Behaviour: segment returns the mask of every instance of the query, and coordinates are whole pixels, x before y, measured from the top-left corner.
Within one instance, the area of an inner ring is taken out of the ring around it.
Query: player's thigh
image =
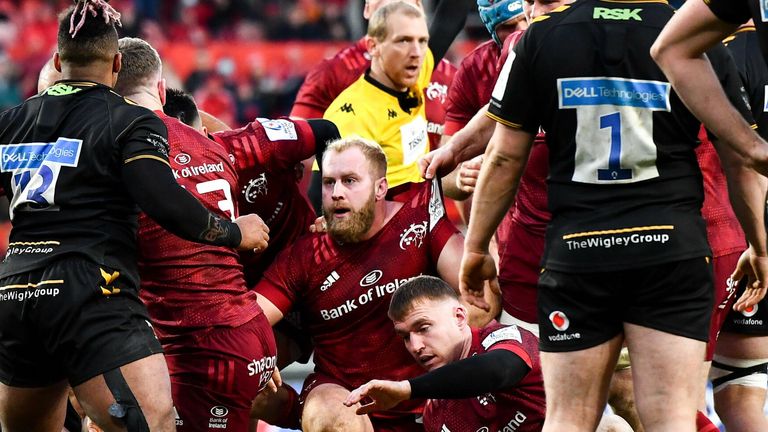
[[[64,420],[68,390],[68,384],[64,381],[43,388],[31,388],[11,387],[0,383],[0,426],[3,432],[44,432],[61,430]]]
[[[646,430],[665,430],[654,428],[670,422],[694,425],[696,408],[705,388],[701,376],[706,342],[628,323],[625,326],[625,335],[632,358],[632,368],[637,408]]]
[[[598,423],[607,399],[608,386],[616,364],[623,339],[620,334],[605,342],[583,350],[563,352],[542,352],[541,357],[547,403],[547,422],[574,427],[594,430]]]
[[[222,429],[247,430],[251,403],[272,377],[276,361],[276,350],[271,328],[264,315],[260,314],[244,324],[236,327],[217,327],[189,334],[165,345],[166,355],[171,381],[173,398],[178,416],[176,423],[180,432],[218,430]]]
[[[367,432],[372,432],[373,428],[369,417],[355,414],[355,407],[345,407],[343,402],[351,392],[338,384],[325,383],[312,388],[306,395],[304,399],[304,406],[302,414],[302,427],[305,432],[324,432],[329,431],[350,432],[354,431]]]
[[[165,360],[162,354],[155,354],[127,364],[90,379],[74,387],[75,395],[88,416],[105,431],[134,431],[143,432],[147,430],[154,432],[175,431],[173,408],[171,397],[171,387]]]

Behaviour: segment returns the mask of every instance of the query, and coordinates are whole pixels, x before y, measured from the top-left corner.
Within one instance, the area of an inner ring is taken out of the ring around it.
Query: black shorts
[[[747,335],[760,336],[768,336],[768,295],[759,302],[744,312],[738,312],[732,309],[728,313],[721,330],[725,332]],[[744,292],[746,287],[747,279],[745,278],[738,283],[735,298],[738,299]]]
[[[136,285],[115,271],[79,257],[69,257],[54,262],[46,267],[0,280],[0,381],[7,385],[19,387],[42,387],[67,379],[73,387],[105,372],[163,351],[151,327],[146,309],[138,299]]]
[[[707,341],[713,303],[712,266],[709,259],[702,257],[693,259],[661,264],[642,268],[611,272],[576,274],[547,270],[539,276],[538,315],[540,331],[540,350],[554,352],[583,350],[600,344],[623,332],[623,323],[629,323],[697,340]]]

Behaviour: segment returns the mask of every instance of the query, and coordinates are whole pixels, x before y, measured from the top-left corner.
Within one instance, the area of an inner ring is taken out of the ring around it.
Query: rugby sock
[[[701,411],[697,411],[696,423],[697,431],[700,432],[719,432],[719,428],[713,424],[705,414]]]

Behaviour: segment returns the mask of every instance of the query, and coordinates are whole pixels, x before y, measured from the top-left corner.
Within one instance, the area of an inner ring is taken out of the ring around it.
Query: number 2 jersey
[[[400,209],[373,238],[354,244],[338,244],[327,234],[315,234],[304,236],[283,252],[269,269],[255,289],[285,314],[293,308],[301,313],[303,323],[313,342],[316,371],[336,378],[352,389],[374,378],[398,380],[414,377],[423,372],[405,348],[402,339],[395,334],[394,327],[387,314],[392,293],[401,285],[412,278],[424,274],[435,275],[438,258],[446,243],[457,231],[445,215],[439,188],[431,181],[411,185],[413,193]]]
[[[240,326],[263,312],[256,302],[256,293],[247,289],[238,253],[233,248],[200,244],[185,240],[167,231],[143,213],[140,218],[138,242],[141,279],[140,297],[147,307],[158,335],[162,338],[188,330],[214,326]],[[236,202],[237,174],[228,154],[222,147],[176,119],[157,112],[167,127],[170,147],[169,160],[175,177],[179,184],[192,194],[207,208],[217,215],[233,220],[238,214]]]
[[[91,82],[61,81],[21,104],[0,114],[0,169],[3,187],[10,200],[10,212],[13,224],[8,252],[0,269],[0,278],[43,267],[65,255],[80,255],[97,263],[115,269],[138,285],[136,262],[136,232],[139,209],[124,186],[121,172],[123,165],[144,158],[152,158],[167,164],[166,127],[151,111],[133,104],[104,85]]]
[[[703,199],[702,180],[694,151],[700,123],[685,107],[649,54],[650,47],[674,11],[664,2],[650,2],[582,0],[536,19],[508,58],[493,92],[489,115],[505,125],[535,134],[540,126],[545,130],[550,154],[549,207],[554,217],[548,229],[544,265],[553,270],[572,272],[610,271],[711,255],[700,211]],[[720,46],[707,53],[722,83],[731,95],[743,95],[737,70],[724,48]],[[748,120],[752,117],[741,98],[732,99]]]

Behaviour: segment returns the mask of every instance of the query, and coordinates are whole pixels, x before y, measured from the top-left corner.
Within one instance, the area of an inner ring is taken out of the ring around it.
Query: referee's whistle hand
[[[252,250],[255,252],[261,252],[265,250],[267,246],[269,238],[269,228],[257,214],[248,214],[237,218],[235,222],[240,229],[242,237],[238,250]]]

